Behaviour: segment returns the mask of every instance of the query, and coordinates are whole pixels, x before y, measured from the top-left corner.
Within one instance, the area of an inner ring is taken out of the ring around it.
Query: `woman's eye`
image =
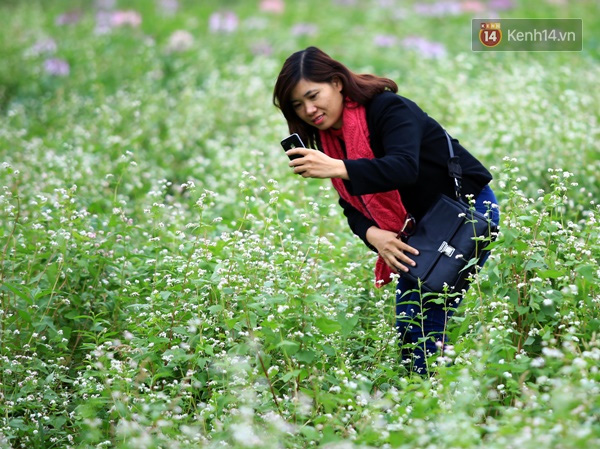
[[[314,94],[309,97],[311,100],[315,100],[317,96],[316,92],[315,94]]]

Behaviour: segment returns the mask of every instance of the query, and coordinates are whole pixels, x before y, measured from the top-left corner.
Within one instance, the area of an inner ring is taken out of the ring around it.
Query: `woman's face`
[[[320,130],[325,130],[331,127],[338,129],[342,127],[343,97],[341,91],[343,87],[340,79],[335,79],[329,83],[318,83],[302,79],[297,84],[292,92],[291,101],[294,110],[300,119]]]

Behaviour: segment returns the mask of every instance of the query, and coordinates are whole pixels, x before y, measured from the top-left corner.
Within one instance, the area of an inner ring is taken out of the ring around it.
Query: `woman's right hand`
[[[381,229],[375,226],[371,226],[367,231],[366,236],[367,240],[372,246],[376,248],[379,254],[390,268],[396,273],[400,271],[406,272],[409,270],[407,265],[414,266],[416,265],[414,261],[408,257],[407,253],[415,255],[419,254],[417,250],[405,243],[397,237],[397,233]]]

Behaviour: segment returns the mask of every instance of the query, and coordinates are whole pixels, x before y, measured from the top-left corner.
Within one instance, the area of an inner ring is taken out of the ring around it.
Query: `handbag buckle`
[[[406,243],[408,240],[408,238],[414,234],[416,229],[416,220],[411,214],[407,214],[406,219],[402,228],[398,233],[396,237]]]
[[[438,249],[438,252],[442,253],[448,257],[452,257],[456,249],[445,241],[444,240]]]

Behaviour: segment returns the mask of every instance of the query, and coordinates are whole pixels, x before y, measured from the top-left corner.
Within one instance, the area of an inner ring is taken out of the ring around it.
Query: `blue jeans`
[[[427,374],[427,366],[426,357],[435,353],[439,344],[446,341],[446,328],[447,322],[454,310],[459,304],[462,297],[457,297],[455,302],[449,307],[445,303],[439,304],[431,301],[432,297],[421,298],[418,291],[408,292],[417,288],[416,284],[401,277],[397,285],[396,304],[396,326],[400,335],[402,350],[402,362],[412,366],[413,371],[423,374]],[[490,209],[490,204],[497,204],[497,200],[490,186],[486,186],[476,198],[475,207],[478,212],[491,214],[491,221],[498,226],[499,220],[499,211],[497,207]],[[480,262],[480,266],[484,265],[487,255]],[[421,308],[422,304],[425,310],[423,314]]]

